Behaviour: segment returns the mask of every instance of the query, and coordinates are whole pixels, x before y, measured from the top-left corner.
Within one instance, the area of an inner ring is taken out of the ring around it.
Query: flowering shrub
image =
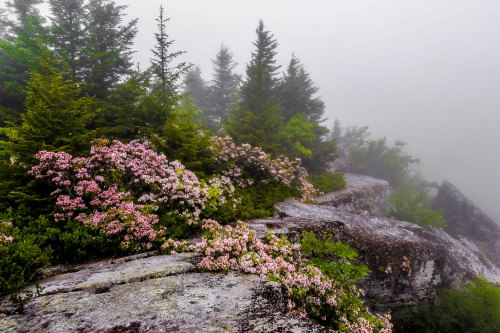
[[[206,231],[201,242],[196,245],[198,250],[205,256],[197,266],[201,269],[211,271],[219,271],[238,270],[259,275],[284,284],[290,295],[288,306],[289,311],[304,316],[308,316],[341,332],[391,332],[390,316],[373,315],[366,308],[360,298],[361,290],[351,284],[345,284],[331,279],[327,276],[317,267],[308,264],[301,251],[301,246],[297,244],[292,244],[284,238],[277,238],[275,234],[268,235],[266,243],[256,238],[255,232],[251,231],[239,221],[235,228],[228,226],[223,227],[213,220],[207,220],[203,226]]]
[[[307,180],[307,170],[301,166],[301,159],[290,160],[288,157],[281,156],[276,159],[271,159],[269,155],[259,148],[246,144],[236,145],[229,136],[223,137],[214,136],[211,140],[212,144],[211,148],[214,153],[214,159],[226,167],[222,174],[228,177],[239,187],[244,187],[259,182],[264,182],[277,181],[298,190],[301,195],[301,201],[307,202],[312,200],[317,191],[314,188]]]
[[[10,229],[12,226],[12,222],[0,221],[0,247],[4,246],[3,245],[3,244],[12,243],[13,239],[13,236],[8,236],[8,233],[10,233]]]
[[[119,235],[123,238],[122,247],[133,249],[150,249],[154,242],[165,242],[165,228],[158,225],[158,211],[175,216],[179,220],[192,224],[198,222],[202,213],[212,211],[231,200],[234,189],[228,177],[214,178],[207,183],[201,181],[178,161],[168,162],[164,155],[159,155],[149,148],[147,143],[132,142],[125,144],[118,141],[96,140],[91,148],[90,157],[75,157],[63,152],[38,152],[37,159],[41,162],[29,171],[39,179],[46,179],[56,187],[52,194],[57,196],[56,204],[61,210],[54,215],[56,221],[67,219],[74,219],[99,230],[108,235]]]

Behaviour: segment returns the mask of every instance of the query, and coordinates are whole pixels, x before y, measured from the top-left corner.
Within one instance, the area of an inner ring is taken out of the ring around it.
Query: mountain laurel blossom
[[[56,204],[61,210],[54,215],[55,220],[74,219],[110,235],[119,234],[123,236],[122,246],[126,248],[141,249],[150,249],[153,242],[165,242],[162,236],[165,232],[165,228],[158,225],[159,219],[155,212],[160,208],[190,224],[199,222],[204,211],[213,210],[232,199],[234,189],[228,177],[210,179],[207,183],[198,179],[195,174],[188,170],[178,161],[169,162],[163,154],[159,155],[149,148],[148,144],[135,141],[125,144],[118,141],[94,140],[89,157],[76,157],[64,152],[52,152],[40,151],[36,156],[39,161],[29,172],[38,179],[44,179],[55,186],[55,190],[51,193],[57,196]]]
[[[257,182],[268,182],[272,180],[280,182],[298,190],[301,195],[300,201],[310,202],[317,193],[313,186],[307,180],[308,173],[306,169],[301,166],[301,161],[299,158],[291,160],[287,157],[283,156],[273,159],[258,147],[254,147],[248,144],[236,145],[230,136],[222,137],[214,136],[211,140],[211,149],[217,162],[227,166],[222,175],[229,177],[233,181],[236,186],[243,187],[251,185]]]
[[[302,254],[300,245],[291,243],[284,238],[279,238],[273,234],[267,235],[267,243],[257,238],[255,232],[248,229],[243,223],[239,222],[236,227],[222,226],[215,220],[206,220],[202,228],[206,231],[200,243],[196,244],[197,251],[201,252],[204,256],[198,265],[199,269],[210,271],[224,271],[233,270],[256,274],[283,284],[291,297],[288,302],[288,310],[293,313],[313,318],[324,324],[336,326],[340,332],[373,332],[388,333],[392,331],[392,325],[390,321],[390,315],[375,315],[371,314],[361,300],[362,291],[354,285],[343,285],[325,276],[319,268],[308,264]],[[353,298],[359,300],[353,302]]]
[[[12,222],[0,221],[0,247],[1,247],[5,244],[14,242],[13,241],[13,236],[9,236],[8,234],[12,226]]]

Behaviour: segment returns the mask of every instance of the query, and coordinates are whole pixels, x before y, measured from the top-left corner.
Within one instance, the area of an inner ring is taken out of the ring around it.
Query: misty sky
[[[408,143],[408,152],[421,159],[421,173],[428,181],[450,180],[494,219],[500,223],[500,130],[500,0],[467,1],[447,0],[390,1],[274,0],[211,0],[170,1],[150,0],[116,0],[118,4],[130,5],[127,11],[130,18],[139,17],[135,59],[145,68],[148,64],[154,42],[155,21],[160,3],[164,5],[166,16],[171,18],[166,30],[175,41],[174,50],[185,50],[184,59],[202,67],[204,79],[210,79],[212,66],[211,62],[222,43],[231,49],[238,64],[238,73],[243,74],[245,65],[250,59],[258,18],[263,19],[267,29],[273,32],[279,43],[278,59],[285,67],[293,52],[301,59],[312,78],[320,88],[320,93],[326,104],[329,120],[324,124],[331,127],[336,116],[346,125],[369,125],[374,137],[385,136],[391,140],[400,139]]]

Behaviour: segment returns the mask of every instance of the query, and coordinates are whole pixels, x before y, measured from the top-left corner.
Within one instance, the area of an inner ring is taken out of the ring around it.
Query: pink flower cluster
[[[182,252],[190,252],[195,250],[197,248],[193,245],[191,245],[186,241],[179,241],[171,239],[166,240],[161,246],[161,249],[163,253],[167,253],[173,255]]]
[[[2,245],[4,244],[11,243],[13,242],[13,238],[14,237],[6,235],[8,234],[10,230],[9,230],[12,226],[12,222],[0,221],[0,247],[4,246]]]
[[[41,151],[36,155],[40,163],[29,171],[38,179],[46,179],[57,188],[51,193],[57,196],[57,205],[62,210],[54,216],[56,221],[66,219],[76,219],[109,235],[124,234],[122,244],[123,248],[152,248],[151,241],[161,241],[164,228],[157,226],[158,216],[153,212],[161,208],[186,220],[189,224],[198,222],[204,209],[213,209],[231,199],[234,188],[227,177],[211,179],[208,184],[199,180],[196,176],[177,161],[169,162],[163,154],[159,155],[148,147],[148,143],[133,141],[126,145],[119,141],[95,140],[91,149],[89,157],[75,157],[63,152],[51,152]]]
[[[401,264],[401,268],[404,273],[405,273],[407,277],[410,277],[412,272],[411,266],[411,262],[410,259],[405,256],[403,256],[403,260]]]
[[[307,170],[301,166],[301,160],[298,158],[294,160],[289,160],[288,157],[281,156],[274,160],[267,154],[258,147],[253,147],[247,144],[236,145],[230,136],[220,137],[215,136],[210,140],[212,141],[211,150],[214,152],[215,160],[228,166],[223,172],[224,175],[229,177],[237,186],[242,187],[258,182],[267,182],[271,180],[281,182],[298,190],[301,195],[301,201],[307,202],[312,200],[317,193],[313,186],[307,180]]]
[[[288,310],[302,316],[310,316],[318,318],[326,322],[335,320],[335,318],[344,318],[348,324],[355,328],[350,332],[392,332],[388,317],[375,316],[356,305],[351,306],[351,295],[361,296],[361,291],[353,285],[347,288],[324,275],[317,267],[307,264],[300,250],[300,245],[291,243],[284,238],[278,238],[275,234],[268,235],[266,244],[257,238],[255,232],[248,229],[243,223],[239,222],[235,228],[228,226],[222,226],[214,220],[206,220],[202,228],[206,230],[201,242],[196,245],[198,251],[205,256],[198,265],[199,269],[211,271],[221,271],[236,270],[259,275],[284,284],[290,295]],[[337,323],[340,328],[345,328],[346,324],[341,320]],[[361,317],[362,314],[373,319],[369,321]],[[353,321],[360,324],[353,324]]]

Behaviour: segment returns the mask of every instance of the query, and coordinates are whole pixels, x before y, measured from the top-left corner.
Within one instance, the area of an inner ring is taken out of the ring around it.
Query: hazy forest
[[[157,25],[149,65],[140,67],[132,61],[138,20],[125,20],[126,6],[118,6],[113,0],[10,0],[1,4],[0,51],[0,295],[8,295],[13,302],[23,302],[25,285],[37,280],[39,269],[60,264],[72,264],[154,250],[165,255],[214,247],[219,256],[207,256],[198,267],[209,272],[237,269],[247,273],[255,273],[248,254],[252,251],[265,251],[272,262],[283,261],[294,270],[302,270],[306,283],[301,287],[290,281],[285,268],[265,271],[268,278],[288,285],[294,302],[288,310],[308,317],[321,324],[343,332],[499,332],[500,288],[480,279],[459,291],[443,290],[439,303],[416,305],[416,309],[398,314],[374,313],[363,303],[363,297],[355,283],[368,273],[368,269],[356,261],[356,253],[345,244],[322,241],[306,233],[298,245],[274,236],[261,243],[240,221],[273,215],[273,205],[289,197],[308,203],[317,195],[345,188],[344,171],[386,179],[393,189],[390,216],[423,226],[442,227],[446,224],[441,212],[430,209],[430,193],[437,186],[415,176],[419,160],[406,152],[404,142],[389,143],[385,138],[373,138],[367,126],[343,126],[340,120],[325,119],[325,105],[303,62],[294,54],[285,65],[276,61],[278,41],[262,20],[256,22],[254,41],[244,73],[235,73],[236,63],[245,59],[234,59],[230,46],[222,44],[212,59],[213,71],[204,78],[198,65],[185,62],[185,52],[177,49],[169,30],[168,6],[151,9]],[[223,237],[248,241],[248,251],[239,249],[231,260],[215,244]],[[184,240],[204,233],[204,243],[195,247]],[[335,253],[331,262],[313,257],[320,253]],[[37,6],[47,2],[51,14],[42,16]],[[458,331],[456,324],[467,313],[467,321]],[[298,263],[296,254],[308,259]]]

